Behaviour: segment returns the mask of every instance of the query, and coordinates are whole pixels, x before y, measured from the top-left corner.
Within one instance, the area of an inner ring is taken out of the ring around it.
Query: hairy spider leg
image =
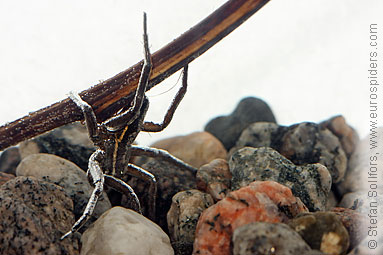
[[[183,98],[187,90],[188,67],[188,65],[187,64],[183,69],[182,85],[180,89],[179,89],[170,106],[164,118],[162,123],[144,122],[143,126],[142,131],[149,132],[159,132],[166,128],[169,124],[172,119],[176,109]]]
[[[93,181],[94,189],[91,195],[83,214],[75,223],[72,227],[70,231],[65,234],[61,237],[61,241],[67,237],[71,234],[77,231],[85,224],[92,214],[97,203],[99,195],[101,194],[103,190],[104,180],[104,176],[99,164],[96,158],[103,152],[100,150],[96,150],[91,156],[89,160],[88,167],[88,171]]]

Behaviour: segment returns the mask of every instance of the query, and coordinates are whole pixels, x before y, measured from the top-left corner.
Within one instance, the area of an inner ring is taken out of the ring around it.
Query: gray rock
[[[137,213],[132,210],[119,207],[113,207],[102,215],[90,228],[85,231],[81,238],[82,244],[81,255],[119,255],[142,254],[148,254],[169,255],[174,253],[170,243],[169,237],[163,232],[161,228],[140,214]]]
[[[331,174],[333,183],[341,181],[345,174],[347,166],[347,158],[337,137],[331,133],[331,131],[316,124],[306,122],[286,127],[272,123],[258,122],[251,125],[244,130],[238,140],[234,148],[230,151],[229,155],[233,153],[237,150],[244,147],[271,147],[287,158],[291,160],[294,164],[299,165],[319,163],[327,167]]]
[[[18,177],[9,181],[0,187],[0,254],[79,254],[79,240],[73,237],[61,241],[60,238],[74,222],[73,211],[73,202],[61,187],[47,182],[39,181],[33,177]]]
[[[24,158],[32,154],[43,153],[53,154],[66,159],[76,164],[82,169],[86,171],[88,167],[88,161],[90,156],[96,149],[88,136],[87,128],[78,122],[55,129],[47,134],[41,135],[30,140],[25,141],[21,143],[19,148],[20,150],[21,157]]]
[[[5,150],[5,151],[0,154],[0,172],[2,172],[15,175],[15,171],[17,166],[20,162],[21,158],[20,156],[19,149],[16,147],[12,147]]]
[[[215,159],[209,163],[199,168],[196,175],[197,179],[197,188],[202,191],[209,193],[215,201],[219,201],[225,197],[231,189],[231,178],[232,178],[227,161],[222,159]]]
[[[232,191],[245,186],[256,180],[261,181],[275,181],[290,188],[295,197],[299,197],[308,208],[311,211],[325,210],[328,196],[331,185],[331,177],[328,170],[322,164],[310,164],[303,166],[297,166],[274,150],[268,147],[255,148],[245,147],[234,153],[229,161],[229,167],[232,174]]]
[[[312,249],[316,249],[321,251],[327,254],[345,254],[349,247],[349,237],[348,233],[346,229],[343,225],[339,217],[335,213],[331,212],[317,212],[313,213],[303,213],[290,221],[288,225],[301,235],[304,240],[309,244]]]
[[[93,189],[89,182],[85,172],[73,163],[67,160],[54,155],[40,153],[38,154],[33,154],[23,159],[16,170],[17,176],[33,176],[40,180],[51,182],[64,188],[67,193],[72,199],[74,203],[74,210],[75,218],[78,219],[82,214],[87,204]],[[109,200],[105,192],[99,197],[97,205],[92,216],[87,224],[88,225],[111,207]],[[68,232],[71,226],[67,226],[67,230]]]
[[[308,254],[311,249],[309,245],[303,240],[301,236],[284,223],[280,223],[256,222],[254,223],[247,224],[238,228],[234,231],[232,239],[233,245],[233,254],[238,255],[267,254],[284,255]]]
[[[205,131],[212,133],[216,137],[221,141],[227,150],[230,150],[234,145],[241,133],[249,124],[262,121],[269,122],[276,122],[275,118],[269,106],[262,100],[258,98],[252,97],[247,97],[240,101],[235,109],[230,115],[226,116],[221,116],[211,120],[205,127]]]
[[[172,244],[177,254],[192,254],[193,249],[194,238],[196,226],[201,213],[210,206],[214,204],[214,202],[211,196],[198,190],[188,190],[186,191],[182,191],[173,196],[171,207],[167,215],[167,219],[169,232]]]

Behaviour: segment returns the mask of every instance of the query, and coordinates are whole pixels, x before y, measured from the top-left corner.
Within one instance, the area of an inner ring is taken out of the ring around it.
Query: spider
[[[141,155],[152,157],[160,157],[173,164],[194,174],[196,173],[196,169],[170,154],[164,150],[138,146],[132,144],[140,131],[151,132],[157,132],[162,130],[167,127],[171,120],[175,111],[186,92],[187,86],[187,80],[188,66],[186,65],[183,69],[182,85],[172,102],[164,118],[162,123],[156,123],[143,121],[149,106],[149,101],[145,93],[148,83],[152,66],[150,53],[148,43],[146,15],[144,12],[143,19],[143,23],[144,63],[142,68],[140,77],[132,105],[127,109],[122,108],[119,113],[116,114],[102,123],[98,123],[94,112],[92,108],[87,102],[83,101],[77,93],[70,92],[69,97],[83,112],[84,118],[90,138],[94,144],[98,149],[91,155],[89,159],[87,175],[94,188],[86,207],[81,217],[75,223],[70,230],[60,238],[63,239],[76,232],[85,224],[92,214],[97,202],[99,196],[104,189],[104,184],[112,188],[121,193],[131,197],[136,205],[137,210],[142,214],[140,203],[137,196],[132,188],[126,183],[121,178],[127,174],[144,180],[149,182],[150,186],[148,192],[151,194],[149,203],[150,207],[149,212],[149,218],[154,219],[157,188],[156,179],[154,175],[147,171],[129,162],[130,157]]]

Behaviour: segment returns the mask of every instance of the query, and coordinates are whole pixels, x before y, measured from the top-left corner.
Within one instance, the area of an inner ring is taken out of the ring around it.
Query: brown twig
[[[240,25],[253,14],[266,4],[270,0],[230,0],[202,21],[193,27],[178,38],[153,54],[152,57],[153,67],[148,88],[149,89],[153,87],[190,62],[206,51]],[[65,99],[50,106],[46,107],[17,120],[0,127],[0,150],[1,150],[25,140],[66,124],[83,119],[82,113],[71,100]],[[103,121],[131,102],[131,99],[137,86],[143,61],[141,61],[135,65],[111,78],[80,93],[83,99],[92,105],[99,121]]]

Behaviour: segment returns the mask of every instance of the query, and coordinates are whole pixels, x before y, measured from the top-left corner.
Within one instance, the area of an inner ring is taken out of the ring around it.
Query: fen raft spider
[[[140,131],[151,132],[159,132],[168,126],[178,105],[182,99],[187,89],[187,80],[188,66],[184,67],[183,72],[182,85],[172,102],[164,118],[163,122],[159,124],[151,122],[144,121],[145,116],[149,106],[149,101],[145,93],[150,76],[152,64],[148,43],[146,15],[144,12],[143,23],[144,62],[133,102],[133,104],[126,110],[123,109],[117,114],[102,123],[98,123],[94,112],[91,106],[81,99],[79,95],[71,92],[69,96],[72,101],[82,110],[90,138],[94,144],[98,149],[90,156],[87,174],[91,183],[94,187],[92,194],[82,215],[75,223],[69,231],[60,238],[63,239],[76,232],[85,224],[92,214],[97,202],[98,198],[104,189],[104,184],[123,194],[133,199],[137,209],[141,214],[141,207],[137,196],[132,188],[121,179],[124,175],[130,175],[141,179],[150,183],[149,194],[151,194],[149,204],[149,218],[154,219],[155,215],[155,207],[157,188],[155,176],[149,172],[128,162],[131,156],[139,156],[160,157],[184,170],[196,173],[196,169],[170,154],[164,150],[138,146],[132,144]]]

